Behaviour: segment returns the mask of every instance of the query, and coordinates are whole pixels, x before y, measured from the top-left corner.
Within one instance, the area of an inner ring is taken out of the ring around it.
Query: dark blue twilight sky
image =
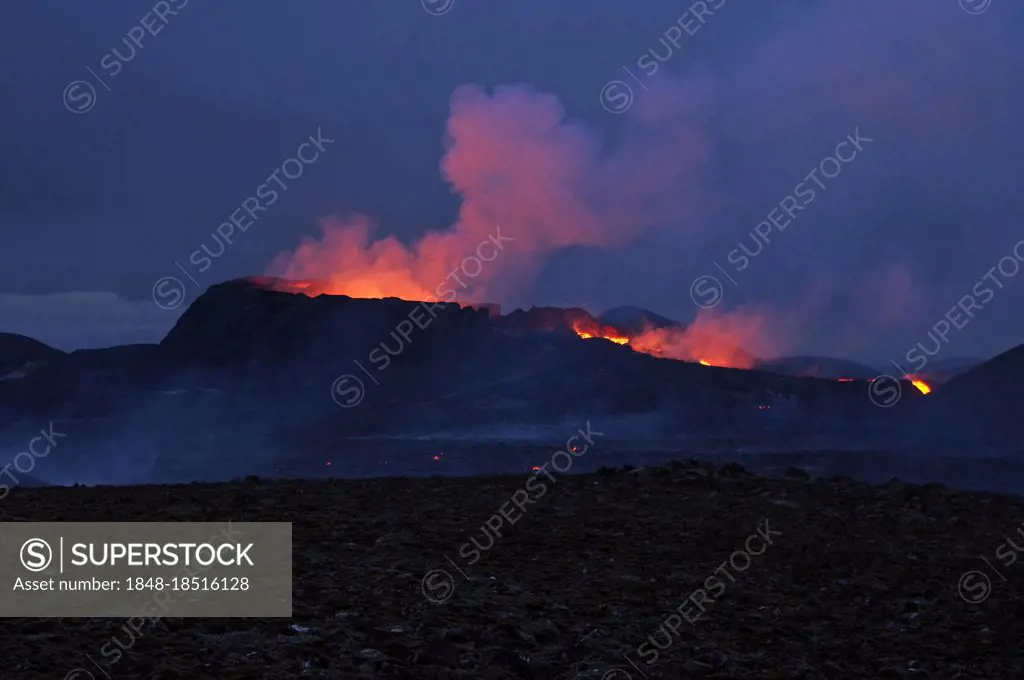
[[[725,289],[715,314],[756,322],[759,353],[825,353],[879,362],[903,355],[969,294],[977,306],[950,331],[948,356],[987,356],[1024,342],[1024,244],[1023,192],[1024,4],[1008,0],[783,0],[777,2],[630,0],[436,0],[255,2],[240,0],[133,1],[16,0],[5,7],[0,25],[0,102],[0,331],[20,332],[64,348],[159,340],[186,306],[163,310],[152,301],[154,282],[173,275],[187,284],[186,304],[207,286],[238,276],[266,273],[275,257],[320,234],[323,219],[342,231],[360,223],[412,245],[427,231],[453,230],[449,246],[495,222],[518,240],[514,254],[483,277],[476,293],[510,307],[557,303],[601,310],[630,303],[688,322],[698,312],[690,293],[696,278],[715,275]],[[334,142],[204,270],[189,259],[203,244],[217,253],[211,234],[317,129]],[[826,160],[857,129],[866,140],[838,151],[848,162]],[[779,222],[792,195],[803,210]]]

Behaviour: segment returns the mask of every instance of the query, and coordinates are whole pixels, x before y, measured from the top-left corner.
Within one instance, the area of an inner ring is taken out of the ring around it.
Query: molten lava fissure
[[[602,325],[595,321],[587,320],[577,320],[572,326],[577,335],[584,339],[599,338],[605,339],[620,345],[625,345],[630,343],[630,339],[628,336],[612,326]]]
[[[927,395],[933,390],[929,384],[922,380],[914,378],[912,379],[912,383],[921,393]]]
[[[696,325],[686,328],[649,328],[639,335],[632,336],[612,326],[601,324],[592,318],[574,320],[572,327],[575,333],[583,339],[601,338],[622,345],[628,346],[635,351],[657,357],[698,363],[705,366],[752,368],[754,359],[738,348],[731,347],[731,337],[718,335]]]
[[[771,341],[765,326],[765,320],[761,315],[738,310],[727,313],[716,313],[703,309],[689,326],[683,327],[676,326],[645,329],[642,333],[630,338],[629,346],[637,351],[659,357],[699,363],[706,366],[746,369],[754,368],[759,360],[744,348],[750,348],[758,352],[771,353]]]

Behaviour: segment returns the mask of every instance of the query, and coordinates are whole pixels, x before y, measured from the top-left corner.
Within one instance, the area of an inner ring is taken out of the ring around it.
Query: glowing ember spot
[[[708,362],[708,361],[704,359],[700,359],[698,364],[705,366],[712,366],[712,364]]]
[[[839,377],[841,378],[837,378],[838,382],[854,382],[855,380],[854,378],[844,377]]]
[[[531,470],[535,472],[537,472],[541,471],[541,467],[539,466],[532,466]]]
[[[932,387],[922,380],[916,379],[912,379],[912,383],[921,393],[927,395],[932,391]]]

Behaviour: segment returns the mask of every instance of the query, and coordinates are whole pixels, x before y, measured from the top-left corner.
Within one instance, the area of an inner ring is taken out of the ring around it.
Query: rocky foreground
[[[163,619],[132,633],[121,619],[0,619],[6,652],[1,675],[5,678],[271,678],[776,678],[1024,678],[1024,563],[1017,565],[1016,545],[1024,546],[1024,499],[901,484],[873,487],[842,479],[761,479],[732,464],[716,470],[708,465],[682,461],[661,469],[604,471],[590,476],[561,476],[546,469],[531,477],[281,481],[123,488],[15,489],[0,504],[0,521],[293,521],[294,614],[292,619]]]

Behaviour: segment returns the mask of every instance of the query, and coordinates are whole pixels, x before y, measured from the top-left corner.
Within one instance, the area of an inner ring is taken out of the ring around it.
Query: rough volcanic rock
[[[520,512],[508,501],[524,488],[526,477],[289,481],[155,487],[23,489],[0,503],[0,521],[284,521],[293,523],[293,616],[289,619],[148,619],[130,638],[123,619],[0,619],[0,635],[9,642],[2,677],[14,680],[65,678],[78,667],[102,677],[206,680],[380,678],[541,678],[555,680],[646,678],[790,679],[969,678],[1023,678],[1024,567],[996,558],[1011,538],[1018,547],[1024,502],[1019,498],[899,484],[872,486],[842,480],[814,482],[716,475],[613,475],[544,477],[545,494]],[[461,546],[490,543],[483,532],[504,505],[511,519],[473,563]],[[128,650],[121,656],[103,654],[117,638]]]

